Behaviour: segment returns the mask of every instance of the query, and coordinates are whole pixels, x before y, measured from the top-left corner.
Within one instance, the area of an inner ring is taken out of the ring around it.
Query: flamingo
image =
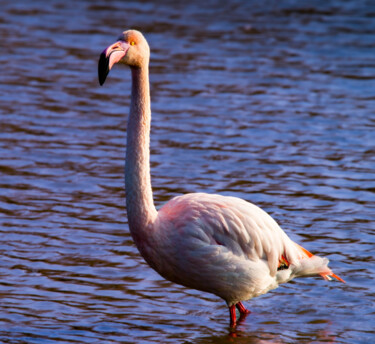
[[[117,62],[130,66],[132,79],[130,111],[128,121],[125,175],[126,205],[129,227],[134,243],[149,266],[166,279],[183,286],[214,294],[225,301],[229,309],[231,327],[236,327],[236,307],[243,318],[250,312],[241,302],[263,294],[296,277],[319,275],[328,280],[335,279],[344,282],[340,277],[334,274],[328,266],[328,259],[314,255],[290,239],[271,216],[257,206],[239,198],[205,193],[191,193],[175,197],[168,202],[157,211],[154,204],[151,184],[149,156],[151,109],[150,104],[149,71],[150,48],[142,33],[136,30],[129,30],[123,32],[115,43],[111,44],[101,53],[98,65],[99,84],[103,85],[109,72]]]

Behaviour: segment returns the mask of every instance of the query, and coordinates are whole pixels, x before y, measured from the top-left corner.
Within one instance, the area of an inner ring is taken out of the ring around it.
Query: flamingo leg
[[[235,305],[239,311],[241,315],[243,315],[251,313],[242,303],[243,302],[239,302]]]
[[[229,307],[230,317],[230,325],[231,327],[235,327],[236,323],[236,305],[233,305]]]

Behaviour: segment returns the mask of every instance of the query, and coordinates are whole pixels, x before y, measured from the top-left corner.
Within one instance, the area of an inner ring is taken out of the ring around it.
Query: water
[[[150,1],[3,1],[0,13],[1,52],[0,211],[0,342],[7,343],[303,343],[369,343],[375,341],[374,321],[375,285],[374,272],[374,216],[375,36],[375,7],[372,1],[314,1],[305,4],[297,1],[271,2],[231,1],[227,3],[192,1],[186,4],[167,1],[157,5]],[[292,237],[310,250],[330,258],[333,270],[347,281],[346,285],[314,278],[296,280],[246,304],[253,313],[233,331],[229,331],[228,312],[223,301],[214,296],[183,288],[162,279],[145,264],[132,243],[125,214],[123,171],[130,82],[130,72],[116,65],[102,89],[97,83],[97,63],[100,52],[124,30],[133,27],[144,31],[152,50],[151,77],[153,121],[151,143],[152,182],[157,207],[177,194],[200,191],[238,196],[259,205],[270,213]]]

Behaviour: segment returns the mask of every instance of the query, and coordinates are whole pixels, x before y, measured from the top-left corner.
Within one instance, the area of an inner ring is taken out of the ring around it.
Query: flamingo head
[[[100,85],[103,85],[109,72],[115,63],[123,63],[133,68],[140,68],[148,65],[150,54],[150,50],[147,42],[142,33],[136,30],[129,30],[123,32],[116,42],[109,46],[101,53],[98,65],[98,76]]]

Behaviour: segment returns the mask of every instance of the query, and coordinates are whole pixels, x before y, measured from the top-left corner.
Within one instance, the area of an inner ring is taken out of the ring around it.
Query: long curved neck
[[[132,86],[130,112],[127,127],[127,144],[125,174],[126,204],[130,231],[137,244],[137,238],[141,241],[144,236],[142,232],[146,230],[155,220],[157,213],[153,201],[150,172],[150,135],[151,115],[148,66],[141,68],[131,68],[132,74]]]

